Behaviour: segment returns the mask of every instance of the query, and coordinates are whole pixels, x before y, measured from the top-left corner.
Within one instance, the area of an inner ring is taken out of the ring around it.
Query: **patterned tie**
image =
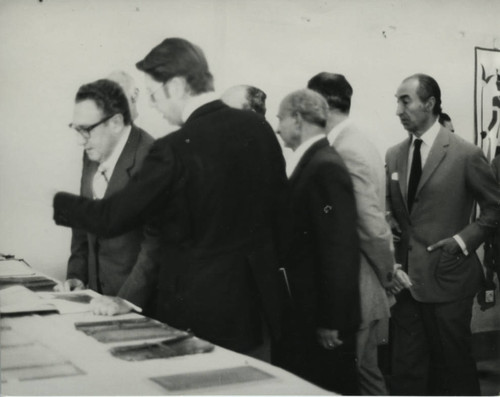
[[[109,180],[106,174],[106,170],[102,169],[98,169],[95,175],[94,174],[93,185],[93,193],[94,199],[101,199],[103,198],[107,188]]]
[[[411,212],[412,207],[417,189],[422,172],[421,156],[420,149],[422,142],[421,138],[414,141],[414,148],[413,157],[410,174],[409,181],[407,202],[409,212]]]

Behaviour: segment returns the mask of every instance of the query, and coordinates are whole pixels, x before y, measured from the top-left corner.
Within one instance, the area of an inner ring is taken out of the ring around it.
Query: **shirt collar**
[[[182,122],[185,123],[190,116],[195,110],[204,105],[217,99],[218,99],[214,92],[207,92],[209,93],[204,93],[196,96],[190,97],[187,101],[186,105],[182,113]]]
[[[328,140],[331,146],[333,143],[343,129],[352,124],[352,122],[350,118],[346,118],[334,127],[332,129],[327,135]]]
[[[131,125],[125,127],[125,130],[120,137],[111,154],[106,160],[99,164],[98,172],[105,172],[108,179],[110,178],[121,154],[127,142],[131,132]]]
[[[289,178],[293,172],[306,151],[315,143],[322,139],[326,137],[322,133],[312,137],[301,143],[289,156],[289,160],[287,164],[287,174]]]
[[[416,137],[413,133],[412,136],[412,142],[413,144],[416,139],[421,139],[425,145],[426,145],[430,148],[433,144],[441,128],[441,125],[439,124],[437,118],[435,122],[426,132],[424,132],[420,138]]]

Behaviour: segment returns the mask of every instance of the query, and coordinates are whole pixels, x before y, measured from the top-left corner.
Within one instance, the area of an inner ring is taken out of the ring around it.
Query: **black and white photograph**
[[[500,0],[0,0],[0,394],[10,396],[278,395],[489,396],[500,394]]]

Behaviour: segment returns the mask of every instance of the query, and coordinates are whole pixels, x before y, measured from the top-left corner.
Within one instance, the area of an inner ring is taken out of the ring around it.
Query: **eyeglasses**
[[[69,124],[69,127],[73,129],[86,139],[89,139],[92,131],[94,129],[100,125],[106,122],[116,115],[116,113],[102,119],[98,122],[89,126],[84,126],[76,125],[72,123]]]
[[[149,93],[150,100],[152,103],[156,103],[157,101],[155,96],[158,91],[164,87],[167,82],[168,81],[164,81],[157,89],[152,92]]]

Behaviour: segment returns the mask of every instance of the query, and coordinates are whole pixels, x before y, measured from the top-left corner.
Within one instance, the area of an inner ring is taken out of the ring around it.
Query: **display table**
[[[151,359],[143,361],[126,361],[112,356],[109,350],[112,346],[141,343],[146,341],[140,341],[113,343],[102,343],[80,331],[75,329],[75,323],[82,322],[142,318],[134,313],[111,317],[97,316],[87,312],[75,314],[35,314],[1,318],[1,361],[4,381],[1,386],[1,395],[48,395],[52,396],[91,395],[166,395],[170,394],[209,395],[325,395],[330,393],[307,382],[281,369],[255,359],[216,346],[212,352],[164,359]],[[207,387],[192,386],[189,382],[182,390],[172,391],[150,378],[179,374],[193,374],[199,381],[200,375],[213,376],[213,370],[221,370],[247,366],[252,367],[268,376],[264,379],[241,382],[234,378],[230,384],[214,385]],[[42,368],[43,375],[34,371],[36,379],[26,379],[26,374],[20,376],[13,367],[15,363],[34,359],[28,355],[40,350],[34,363],[30,361],[34,368]],[[63,363],[68,373],[61,376],[61,367],[48,365],[49,368],[59,368],[59,373],[55,376],[47,375],[45,359]],[[149,338],[147,342],[160,341]]]

